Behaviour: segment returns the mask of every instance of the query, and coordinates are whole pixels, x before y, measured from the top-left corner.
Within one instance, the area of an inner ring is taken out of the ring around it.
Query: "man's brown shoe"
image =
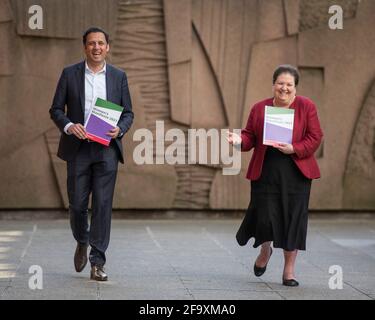
[[[103,267],[94,265],[91,269],[90,279],[92,280],[101,281],[107,281],[108,279],[107,275],[104,271],[104,269]]]
[[[77,272],[81,272],[85,267],[87,263],[88,259],[87,258],[87,251],[88,245],[83,245],[79,243],[77,243],[77,245],[74,257],[74,263],[75,269]]]

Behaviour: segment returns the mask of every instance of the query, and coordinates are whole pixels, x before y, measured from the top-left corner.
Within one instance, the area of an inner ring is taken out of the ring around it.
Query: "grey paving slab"
[[[213,300],[217,299],[232,300],[284,300],[282,296],[275,292],[254,291],[238,290],[193,290],[192,293],[197,300]],[[212,298],[214,297],[221,297],[219,298]]]
[[[375,218],[359,219],[354,218],[344,219],[310,219],[306,251],[300,251],[297,260],[296,275],[301,285],[297,288],[287,288],[281,284],[283,265],[283,251],[276,248],[265,274],[260,278],[254,277],[252,269],[259,250],[252,248],[253,240],[245,247],[239,247],[234,238],[241,220],[222,219],[174,220],[113,220],[110,245],[107,254],[106,270],[110,276],[107,283],[90,282],[88,266],[82,273],[75,273],[73,265],[75,242],[71,234],[68,220],[30,221],[0,221],[0,299],[127,299],[131,300],[180,299],[193,300],[208,299],[249,300],[268,299],[272,300],[289,299],[375,299]],[[29,271],[31,265],[41,266],[43,271],[43,290],[33,290],[29,289],[29,280],[32,275]],[[334,265],[341,266],[343,274],[343,288],[334,290],[329,287],[330,276],[329,268]]]

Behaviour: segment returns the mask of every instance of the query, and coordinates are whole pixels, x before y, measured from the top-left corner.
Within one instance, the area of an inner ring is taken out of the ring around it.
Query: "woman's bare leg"
[[[284,250],[284,259],[285,261],[283,275],[283,279],[287,279],[287,280],[291,279],[295,279],[295,263],[298,251],[299,250],[289,251]]]
[[[261,248],[260,253],[257,258],[255,264],[256,262],[256,266],[261,268],[267,265],[268,262],[270,257],[271,251],[271,240],[270,242],[266,242],[261,245]]]

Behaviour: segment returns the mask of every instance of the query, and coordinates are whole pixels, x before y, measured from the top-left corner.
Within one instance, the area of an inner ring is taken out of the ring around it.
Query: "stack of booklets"
[[[294,109],[285,108],[279,107],[265,106],[264,126],[263,135],[263,144],[272,146],[278,143],[286,143],[291,144],[293,135],[294,115]]]
[[[109,101],[99,98],[95,98],[88,117],[84,126],[86,130],[87,137],[91,140],[107,146],[110,145],[111,137],[107,135],[108,132],[116,127],[122,113],[123,107]]]

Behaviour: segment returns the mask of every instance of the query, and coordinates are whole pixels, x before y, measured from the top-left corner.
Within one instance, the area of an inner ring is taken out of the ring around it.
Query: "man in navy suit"
[[[50,111],[51,118],[61,131],[61,137],[57,156],[67,162],[67,187],[69,202],[70,223],[73,235],[77,243],[74,259],[75,270],[80,273],[88,263],[87,254],[88,244],[91,248],[89,258],[91,265],[90,279],[105,282],[108,278],[103,267],[106,261],[105,252],[109,244],[113,196],[117,173],[118,161],[124,163],[121,139],[131,126],[134,118],[126,74],[121,70],[107,63],[105,59],[109,49],[109,35],[103,30],[94,26],[85,32],[83,36],[84,51],[86,56],[85,61],[64,68],[58,83],[56,91]],[[106,134],[112,138],[109,147],[88,140],[86,134],[84,125],[95,97],[99,97],[125,107],[117,126]],[[92,193],[92,212],[90,228],[88,224],[88,206],[90,193]]]

